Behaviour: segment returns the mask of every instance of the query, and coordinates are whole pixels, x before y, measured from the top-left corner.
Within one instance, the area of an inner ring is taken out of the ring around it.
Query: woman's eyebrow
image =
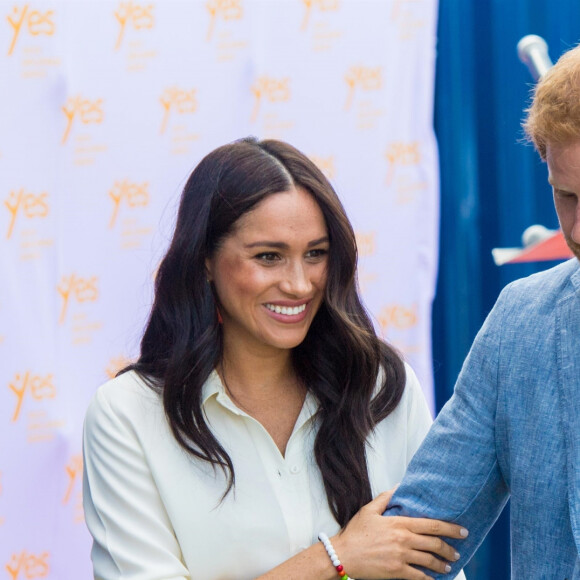
[[[269,247],[281,249],[288,249],[289,245],[283,242],[267,241],[258,241],[243,245],[245,248],[264,247]]]
[[[324,243],[329,242],[329,240],[328,236],[325,236],[318,239],[312,241],[308,243],[308,247],[310,247],[318,245]]]
[[[288,249],[289,245],[284,242],[264,240],[260,240],[244,245],[245,248],[266,247],[281,249]],[[307,244],[308,247],[312,247],[329,241],[328,235],[311,241]]]

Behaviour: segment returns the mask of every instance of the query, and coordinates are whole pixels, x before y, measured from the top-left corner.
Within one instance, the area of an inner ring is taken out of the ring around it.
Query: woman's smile
[[[265,306],[272,314],[275,319],[285,323],[294,323],[302,321],[306,315],[307,303],[303,303],[297,306],[274,304],[276,303],[266,303]]]

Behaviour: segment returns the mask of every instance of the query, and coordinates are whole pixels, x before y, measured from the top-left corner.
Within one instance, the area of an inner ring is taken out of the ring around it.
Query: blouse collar
[[[228,395],[217,371],[214,369],[209,376],[202,388],[202,406],[205,407],[208,403],[210,399],[214,399],[220,405],[237,415],[248,416],[248,414],[235,405],[235,404]],[[298,429],[316,414],[319,404],[315,396],[308,390],[303,405],[295,425],[294,432]]]

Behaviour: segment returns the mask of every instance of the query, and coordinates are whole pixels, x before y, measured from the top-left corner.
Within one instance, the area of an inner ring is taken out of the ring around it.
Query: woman
[[[311,161],[290,145],[277,141],[246,139],[221,147],[206,156],[192,173],[183,191],[174,237],[157,273],[155,300],[142,341],[140,359],[98,390],[85,418],[85,521],[95,539],[92,554],[96,578],[183,579],[329,579],[346,574],[355,578],[428,578],[411,563],[444,573],[459,555],[432,533],[461,539],[461,528],[439,521],[381,517],[391,494],[372,495],[396,485],[429,426],[430,417],[414,375],[394,350],[378,339],[356,291],[356,248],[353,230],[331,185]],[[336,553],[334,564],[316,534],[327,533]]]

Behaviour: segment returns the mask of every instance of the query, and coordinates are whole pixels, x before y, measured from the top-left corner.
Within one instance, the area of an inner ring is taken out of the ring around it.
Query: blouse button
[[[297,465],[293,465],[292,467],[291,465],[290,471],[292,474],[296,474],[299,473],[300,469],[301,468]]]

